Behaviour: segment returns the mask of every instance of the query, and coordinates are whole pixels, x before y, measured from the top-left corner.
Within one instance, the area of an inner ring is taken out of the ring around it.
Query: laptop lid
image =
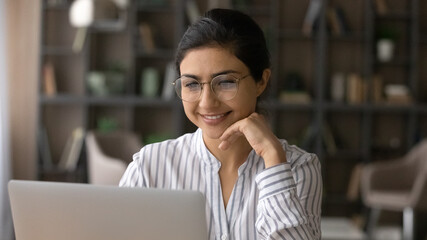
[[[169,239],[184,240],[198,240],[207,239],[205,212],[205,198],[200,192],[171,190],[132,188],[121,188],[114,186],[103,186],[84,184],[11,180],[8,185],[15,231],[17,240],[55,240],[59,239],[66,240],[114,240],[121,239],[132,240],[136,239],[159,240]]]

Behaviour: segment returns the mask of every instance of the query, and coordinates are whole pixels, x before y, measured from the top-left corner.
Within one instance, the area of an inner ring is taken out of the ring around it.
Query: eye
[[[200,90],[200,86],[199,82],[193,79],[182,79],[182,86],[186,89],[192,91],[196,91]]]
[[[216,80],[214,85],[216,86],[214,87],[221,89],[221,90],[234,89],[237,85],[237,80],[231,77],[227,76],[226,77],[222,77]]]

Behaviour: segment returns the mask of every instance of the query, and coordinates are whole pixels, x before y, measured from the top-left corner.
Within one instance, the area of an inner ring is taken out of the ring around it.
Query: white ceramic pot
[[[388,39],[379,39],[377,43],[377,56],[379,61],[384,62],[388,62],[392,60],[394,56],[394,43],[392,40]]]

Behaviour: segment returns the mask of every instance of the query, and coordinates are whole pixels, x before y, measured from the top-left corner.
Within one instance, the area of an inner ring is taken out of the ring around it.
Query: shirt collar
[[[216,158],[209,150],[206,146],[203,139],[202,133],[202,129],[198,128],[195,133],[195,141],[194,146],[197,154],[200,158],[202,162],[213,168],[219,169],[221,165],[220,161],[216,159]]]

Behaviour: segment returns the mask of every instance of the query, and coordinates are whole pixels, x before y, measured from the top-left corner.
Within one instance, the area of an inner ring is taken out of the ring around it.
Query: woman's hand
[[[266,167],[270,167],[281,163],[286,162],[286,155],[284,150],[281,144],[277,138],[270,129],[267,124],[263,116],[257,113],[252,113],[251,115],[235,123],[225,130],[220,139],[222,141],[218,147],[222,150],[226,150],[232,143],[236,141],[239,137],[244,136],[255,151],[259,155],[264,159]]]

